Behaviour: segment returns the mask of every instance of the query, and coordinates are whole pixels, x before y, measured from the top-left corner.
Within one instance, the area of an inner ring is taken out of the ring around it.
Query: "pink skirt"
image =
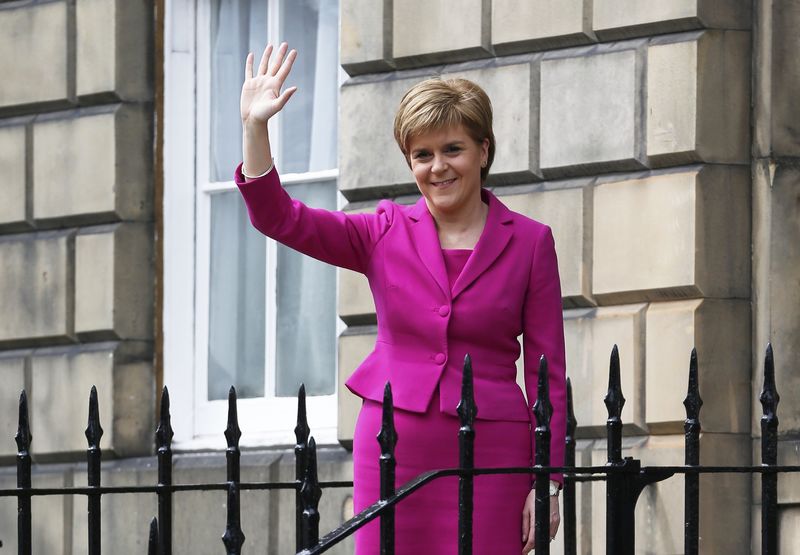
[[[396,505],[396,555],[456,555],[458,551],[458,477],[443,477],[427,484]],[[522,547],[522,513],[524,502],[530,490],[531,478],[527,475],[491,475],[475,477],[474,485],[473,555],[520,555]],[[398,488],[421,473],[429,470],[459,467],[458,431],[460,426],[458,418],[439,411],[438,389],[427,411],[422,414],[395,409],[394,417],[398,438],[395,453],[397,461],[396,482]],[[354,509],[359,512],[379,499],[379,464],[380,448],[376,438],[381,426],[381,404],[365,399],[357,421],[354,438]],[[529,466],[531,462],[531,439],[529,423],[477,420],[475,424],[475,467]],[[375,519],[355,534],[356,555],[379,555],[379,519]]]

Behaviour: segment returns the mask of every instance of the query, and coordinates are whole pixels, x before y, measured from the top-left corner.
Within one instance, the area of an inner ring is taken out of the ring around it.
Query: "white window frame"
[[[209,33],[197,31],[210,29],[210,0],[167,0],[165,13],[164,62],[164,120],[163,269],[164,275],[163,316],[163,360],[164,382],[170,390],[175,450],[217,449],[225,447],[224,431],[227,417],[227,400],[207,401],[208,316],[210,259],[210,202],[212,194],[236,189],[233,181],[211,183],[210,175],[210,152],[209,65],[198,62],[210,59]],[[238,400],[239,423],[243,433],[240,444],[244,446],[293,445],[297,403],[295,396]],[[266,356],[265,392],[275,391],[276,303],[275,286],[277,247],[274,241],[267,239],[266,289],[267,309],[265,351],[273,356]],[[332,395],[307,397],[307,408],[310,427],[318,444],[336,443],[337,393],[334,389]],[[318,182],[338,179],[338,168],[324,171],[281,175],[282,184]],[[279,1],[268,2],[269,37],[279,37]],[[276,164],[280,168],[280,128],[278,116],[270,122],[270,137]],[[336,335],[343,330],[342,322],[336,318]],[[341,196],[337,195],[339,207],[343,204]],[[344,74],[339,67],[340,85]],[[336,372],[337,358],[331,361]]]

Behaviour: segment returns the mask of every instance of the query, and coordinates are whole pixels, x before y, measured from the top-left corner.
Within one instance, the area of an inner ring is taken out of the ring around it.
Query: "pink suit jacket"
[[[345,383],[359,397],[381,402],[385,383],[391,381],[395,408],[424,413],[438,385],[441,410],[454,415],[460,397],[462,366],[467,352],[472,358],[478,419],[534,422],[531,411],[516,381],[516,360],[520,357],[519,334],[523,337],[525,388],[531,403],[535,398],[539,355],[547,355],[552,412],[551,466],[563,466],[566,423],[565,359],[561,292],[555,249],[550,227],[509,210],[488,189],[481,192],[489,207],[485,228],[451,293],[435,224],[423,198],[410,207],[383,200],[373,214],[350,214],[311,208],[289,197],[282,187],[276,170],[257,180],[245,183],[239,166],[234,177],[245,201],[252,224],[262,233],[294,249],[328,263],[366,274],[374,297],[378,327],[375,348]]]

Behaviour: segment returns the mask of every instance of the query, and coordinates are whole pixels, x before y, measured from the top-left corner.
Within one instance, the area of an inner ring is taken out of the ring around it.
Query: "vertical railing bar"
[[[459,478],[459,522],[458,555],[472,555],[473,521],[473,495],[474,477],[472,473],[474,466],[474,420],[478,411],[474,398],[471,357],[468,353],[465,357],[462,376],[462,386],[461,399],[457,406],[457,412],[460,418],[459,441],[460,468],[462,472]]]
[[[97,393],[96,387],[93,385],[90,391],[88,424],[85,433],[88,442],[87,459],[87,474],[88,486],[98,488],[101,484],[101,468],[102,452],[100,446],[100,441],[103,434],[103,430],[100,423]],[[91,493],[87,495],[88,501],[88,555],[100,555],[101,551],[101,495],[97,493]]]
[[[222,539],[228,555],[240,555],[245,536],[241,528],[239,484],[240,480],[240,461],[241,453],[239,447],[241,432],[238,422],[237,400],[235,388],[231,385],[228,398],[228,419],[226,429],[224,433],[227,442],[226,457],[226,466],[228,487],[227,498],[227,510],[226,529]]]
[[[763,410],[761,421],[761,450],[762,466],[775,466],[778,462],[777,452],[778,444],[778,425],[777,408],[780,398],[776,386],[772,345],[768,343],[764,365],[764,383],[760,398]],[[761,496],[762,508],[761,515],[762,537],[762,555],[777,555],[778,551],[777,508],[777,489],[778,475],[774,472],[764,472],[761,479],[762,487]]]
[[[541,354],[538,372],[537,398],[533,406],[533,413],[536,419],[535,438],[535,465],[539,467],[548,466],[550,461],[550,445],[551,433],[549,424],[553,409],[549,398],[548,367],[546,357]],[[534,538],[536,555],[549,555],[550,551],[549,506],[550,502],[549,489],[549,473],[537,473],[535,485],[535,525]]]
[[[148,547],[148,555],[162,555],[159,548],[159,528],[158,521],[157,517],[153,517],[151,521],[149,526]]]
[[[310,548],[316,545],[319,541],[319,522],[320,516],[318,510],[318,506],[322,493],[318,478],[317,460],[316,451],[316,442],[312,436],[308,441],[307,461],[306,470],[300,492],[303,505],[302,530],[302,539],[303,549]]]
[[[572,477],[565,477],[563,488],[564,534],[564,549],[565,555],[577,555],[576,497],[576,485]],[[571,379],[567,377],[567,418],[565,460],[565,466],[574,468],[576,464],[576,437],[577,421],[575,417]]]
[[[686,418],[684,426],[685,434],[685,465],[690,466],[700,466],[700,440],[701,424],[699,418],[699,413],[703,403],[699,391],[699,380],[697,351],[693,347],[690,357],[689,378],[687,395],[683,403],[686,409]],[[684,475],[685,485],[685,504],[684,551],[685,555],[697,555],[699,551],[699,473],[688,473]]]
[[[397,440],[397,434],[394,426],[393,411],[393,400],[391,386],[387,380],[384,390],[382,413],[382,426],[377,438],[381,449],[380,462],[380,496],[383,501],[387,500],[395,494],[395,471],[396,467],[395,452],[395,447]],[[393,505],[381,516],[380,531],[380,555],[394,555],[395,549],[395,510]]]
[[[17,524],[18,536],[18,555],[31,555],[32,551],[31,498],[29,491],[32,486],[30,445],[32,440],[32,436],[28,414],[28,403],[26,391],[22,390],[20,394],[18,428],[15,438],[18,447],[17,462],[17,488],[21,490],[17,497],[18,507],[18,520]]]
[[[169,391],[165,385],[162,391],[159,422],[155,435],[156,441],[158,468],[158,486],[172,486],[172,455],[171,444],[174,434],[171,424]],[[158,492],[158,545],[160,555],[172,555],[172,492],[166,488]]]
[[[300,491],[306,471],[308,444],[310,429],[307,420],[305,385],[301,384],[298,393],[298,403],[297,422],[294,430],[296,439],[294,451],[295,455],[295,482],[296,486],[295,495],[295,520],[296,552],[302,551],[303,547],[302,531],[303,505]]]
[[[622,425],[621,414],[625,401],[621,387],[620,368],[618,346],[614,344],[611,355],[609,370],[609,380],[607,393],[604,399],[608,414],[607,425],[607,465],[620,465],[624,464],[622,457]],[[606,555],[619,555],[623,553],[625,548],[624,511],[625,498],[626,494],[625,480],[623,476],[612,474],[606,478]]]

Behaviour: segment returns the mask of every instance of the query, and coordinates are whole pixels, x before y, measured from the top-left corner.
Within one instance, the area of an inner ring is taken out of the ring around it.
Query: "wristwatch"
[[[556,498],[559,494],[560,488],[559,483],[553,480],[549,480],[549,496],[556,496]]]

